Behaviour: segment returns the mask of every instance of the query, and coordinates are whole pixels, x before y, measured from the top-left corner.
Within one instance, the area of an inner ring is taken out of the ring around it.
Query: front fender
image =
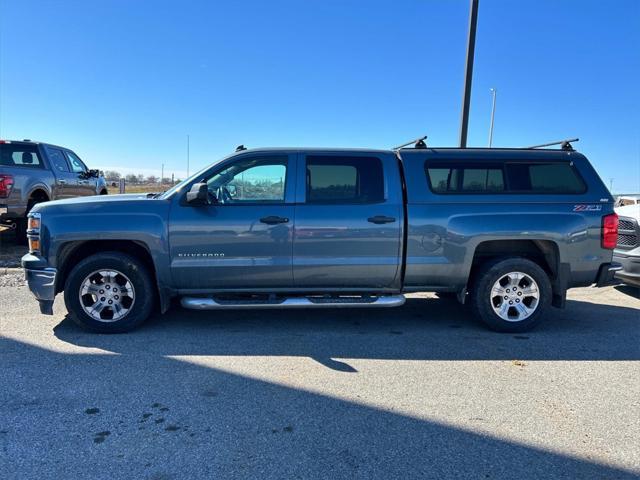
[[[104,177],[99,177],[96,183],[96,192],[98,195],[102,191],[108,191],[106,179],[105,181]]]
[[[41,235],[43,254],[48,260],[50,266],[56,268],[61,247],[70,242],[97,240],[121,240],[134,241],[144,245],[150,253],[156,272],[158,284],[162,286],[171,285],[169,262],[169,251],[167,223],[169,202],[161,200],[148,200],[146,201],[126,201],[89,204],[85,203],[59,205],[51,204],[40,208],[42,219]]]

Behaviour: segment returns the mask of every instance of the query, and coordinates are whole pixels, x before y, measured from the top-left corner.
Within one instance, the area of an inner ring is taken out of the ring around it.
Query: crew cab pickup
[[[26,215],[37,203],[58,199],[101,194],[107,194],[106,182],[99,174],[99,170],[89,170],[80,158],[68,148],[28,140],[20,141],[0,140],[0,225],[14,227],[19,241],[26,242],[25,228],[27,220]]]
[[[525,331],[539,322],[550,306],[564,307],[567,288],[607,283],[618,268],[611,260],[617,237],[617,220],[611,195],[585,157],[572,149],[478,149],[432,148],[421,147],[386,150],[304,149],[242,149],[197,173],[169,190],[157,195],[118,195],[57,201],[36,205],[30,213],[28,235],[31,250],[22,260],[28,282],[44,313],[51,314],[54,296],[62,290],[70,316],[82,327],[101,332],[124,332],[141,324],[158,304],[160,312],[168,311],[172,298],[180,296],[182,307],[204,310],[271,308],[302,308],[391,307],[403,305],[405,293],[428,291],[457,296],[459,302],[468,303],[490,328],[501,331]]]

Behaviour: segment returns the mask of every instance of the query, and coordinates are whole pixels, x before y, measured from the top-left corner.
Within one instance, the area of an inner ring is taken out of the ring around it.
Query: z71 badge
[[[577,204],[579,205],[574,205],[573,211],[575,212],[594,211],[600,211],[602,210],[602,206],[598,204]]]

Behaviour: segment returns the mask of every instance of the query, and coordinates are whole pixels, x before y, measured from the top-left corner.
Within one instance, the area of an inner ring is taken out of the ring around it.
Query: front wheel
[[[475,280],[471,292],[471,302],[475,312],[485,324],[494,330],[502,332],[523,332],[531,329],[541,321],[550,305],[552,296],[550,280],[546,272],[537,264],[530,260],[523,258],[505,258],[491,261],[482,266],[475,276]]]
[[[145,266],[135,258],[119,252],[106,252],[93,255],[83,260],[74,267],[67,278],[64,289],[65,304],[74,322],[86,329],[102,333],[120,333],[130,331],[144,322],[151,313],[155,300],[155,290],[151,276]]]

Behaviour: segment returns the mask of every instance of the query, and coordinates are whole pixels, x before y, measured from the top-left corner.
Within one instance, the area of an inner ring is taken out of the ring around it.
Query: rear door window
[[[0,165],[4,166],[34,168],[42,168],[42,162],[36,146],[34,145],[15,143],[2,143],[0,146]]]
[[[370,157],[307,156],[306,161],[306,203],[335,204],[349,204],[378,203],[384,201],[384,177],[382,163],[379,158]]]
[[[63,153],[60,149],[50,147],[46,147],[46,152],[48,157],[52,164],[52,167],[58,172],[70,172],[69,165]]]

